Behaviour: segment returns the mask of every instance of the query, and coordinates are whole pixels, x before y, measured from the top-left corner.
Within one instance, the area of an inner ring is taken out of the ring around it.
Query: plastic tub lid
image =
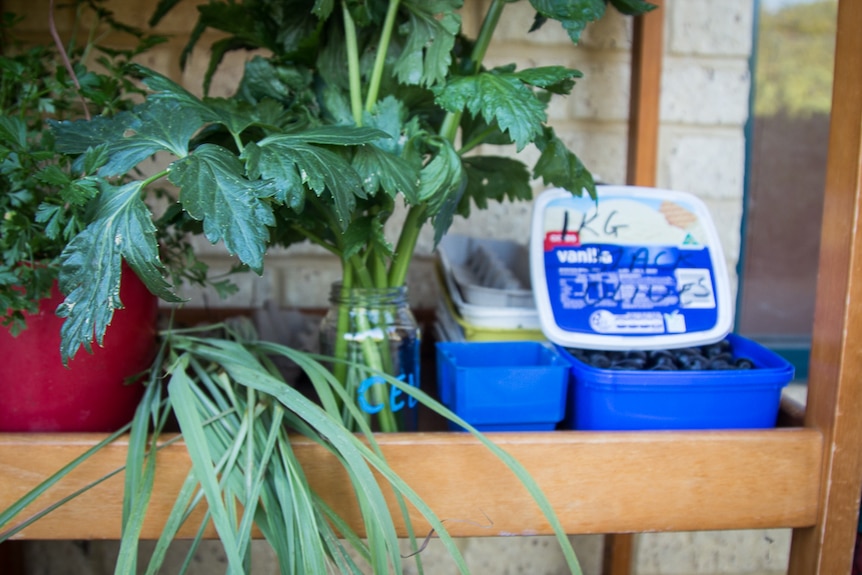
[[[530,248],[531,280],[542,329],[548,339],[562,346],[609,350],[674,348],[707,344],[721,340],[730,332],[734,318],[726,265],[718,236],[706,206],[697,197],[685,192],[630,186],[597,186],[598,198],[576,197],[561,189],[549,189],[536,199],[533,210]]]

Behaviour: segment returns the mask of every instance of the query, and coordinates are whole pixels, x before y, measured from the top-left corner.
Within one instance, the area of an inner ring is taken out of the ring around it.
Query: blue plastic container
[[[509,341],[505,342],[437,342],[436,348],[438,391],[442,403],[474,427],[482,431],[530,431],[553,430],[564,417],[567,391],[570,377],[570,365],[567,359],[550,346],[534,341]],[[462,429],[450,423],[450,429]]]
[[[733,334],[726,337],[732,345],[734,356],[749,358],[754,364],[756,369],[746,370],[697,371],[627,371],[595,368],[577,359],[561,347],[557,348],[572,365],[572,387],[566,419],[566,427],[582,430],[735,429],[770,428],[776,424],[782,390],[794,377],[794,367],[778,355],[755,342]]]

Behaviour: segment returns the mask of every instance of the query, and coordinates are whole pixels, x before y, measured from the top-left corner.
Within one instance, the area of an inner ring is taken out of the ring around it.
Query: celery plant
[[[98,179],[101,191],[93,222],[70,242],[62,257],[61,288],[68,296],[60,311],[67,318],[62,352],[66,357],[102,333],[115,306],[121,259],[125,259],[153,292],[167,299],[176,298],[161,263],[152,214],[140,198],[145,190],[165,177],[180,189],[176,208],[199,222],[201,232],[213,243],[221,241],[245,265],[260,274],[268,247],[306,241],[322,246],[342,260],[344,288],[402,286],[422,227],[429,222],[438,241],[457,215],[468,216],[472,203],[481,209],[490,202],[531,198],[531,177],[578,194],[595,191],[591,174],[547,125],[545,109],[551,96],[568,94],[580,72],[556,65],[517,70],[514,65],[487,69],[481,64],[508,0],[492,0],[475,41],[461,34],[460,0],[344,0],[218,0],[198,6],[200,17],[186,55],[209,27],[228,33],[211,46],[212,57],[205,88],[228,50],[261,49],[270,55],[250,58],[235,94],[227,98],[198,97],[156,72],[138,67],[136,72],[151,91],[145,102],[128,112],[86,121],[55,123],[58,149],[73,155],[99,150],[88,177]],[[604,15],[606,0],[529,0],[536,11],[533,30],[551,19],[559,21],[575,43],[586,25]],[[541,153],[532,170],[513,157],[470,154],[479,146],[536,146]],[[174,156],[165,171],[119,184],[118,179],[157,151]],[[409,207],[397,240],[391,245],[383,231],[397,201]],[[641,0],[610,0],[610,4],[629,15],[652,8]],[[152,22],[168,16],[178,0],[162,0]]]

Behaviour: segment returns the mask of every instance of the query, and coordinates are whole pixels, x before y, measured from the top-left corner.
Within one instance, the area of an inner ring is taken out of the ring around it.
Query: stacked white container
[[[453,234],[444,237],[437,248],[438,280],[441,295],[437,310],[436,335],[439,341],[504,341],[545,340],[530,285],[529,257],[527,247],[510,241],[483,239]]]

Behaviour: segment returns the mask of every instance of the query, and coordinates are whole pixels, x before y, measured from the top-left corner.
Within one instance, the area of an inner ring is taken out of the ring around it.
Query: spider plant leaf
[[[466,429],[507,466],[516,476],[540,508],[554,531],[571,572],[576,575],[582,575],[581,568],[567,535],[547,497],[529,473],[516,459],[503,449],[495,444],[459,417],[422,390],[388,375],[380,374],[386,381],[406,394],[411,396],[436,413]],[[357,441],[357,448],[387,481],[422,513],[436,531],[458,565],[462,565],[463,559],[448,533],[432,511],[413,491],[411,487],[402,480],[387,466],[378,448],[374,449],[373,435],[369,432],[367,437],[372,447]],[[267,344],[266,348],[269,352],[282,354],[288,357],[300,357],[306,354],[274,344]],[[313,361],[306,356],[306,361]],[[466,571],[466,565],[462,568]]]
[[[357,568],[346,548],[341,542],[342,538],[363,560],[370,561],[370,555],[366,544],[356,533],[344,519],[340,516],[323,500],[315,494],[315,506],[322,515],[322,519],[318,523],[322,528],[322,533],[330,552],[337,564],[342,567],[343,572],[355,573]],[[347,569],[342,566],[347,563]]]
[[[152,492],[155,478],[156,446],[159,428],[152,435],[148,434],[150,417],[161,401],[161,385],[148,385],[141,401],[138,405],[133,420],[128,445],[124,491],[120,548],[115,568],[115,573],[134,573],[137,569],[137,545]],[[152,442],[148,451],[148,441]]]
[[[216,472],[212,463],[212,454],[203,429],[203,421],[194,406],[194,397],[190,389],[193,383],[184,371],[178,370],[173,373],[168,385],[171,402],[184,436],[194,472],[206,496],[215,527],[223,544],[229,567],[234,573],[242,573],[244,569],[243,554],[236,537],[236,526],[231,524]]]
[[[195,506],[200,497],[199,484],[193,472],[189,472],[181,487],[154,548],[149,558],[145,575],[157,575],[162,568],[169,546],[176,537],[180,528],[188,518],[190,512]],[[205,529],[205,524],[200,528]]]
[[[195,350],[196,355],[219,363],[231,377],[241,384],[273,396],[304,420],[330,444],[344,461],[344,465],[354,485],[372,551],[373,562],[382,567],[383,557],[388,557],[396,571],[400,572],[400,555],[397,549],[386,549],[386,541],[396,541],[397,537],[391,515],[381,489],[362,454],[355,448],[359,445],[368,450],[340,421],[329,416],[316,405],[280,380],[266,373],[248,350],[236,342],[211,339],[204,344],[198,341]]]
[[[110,434],[41,482],[7,508],[0,513],[0,529],[4,527],[38,498],[54,486],[80,465],[88,460],[101,449],[115,441],[129,431],[130,423]],[[123,468],[118,468],[105,476],[101,477],[72,494],[56,502],[15,526],[0,533],[0,543],[9,539],[37,520],[80,494],[88,491],[100,483],[123,471]]]

